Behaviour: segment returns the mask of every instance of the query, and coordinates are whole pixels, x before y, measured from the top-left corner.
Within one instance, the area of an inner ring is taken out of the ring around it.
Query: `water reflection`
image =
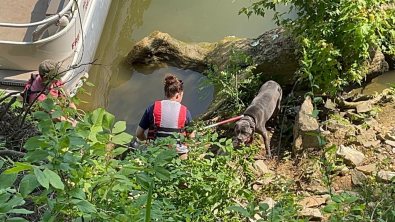
[[[135,132],[135,130],[146,108],[155,101],[158,100],[164,99],[163,79],[166,73],[170,73],[175,74],[178,78],[183,80],[184,84],[184,97],[182,104],[188,107],[193,118],[206,110],[212,99],[212,94],[202,101],[198,98],[202,95],[198,93],[198,81],[204,75],[191,71],[183,70],[173,67],[166,67],[154,71],[152,74],[147,75],[139,72],[133,69],[133,75],[128,81],[112,89],[109,95],[109,101],[107,110],[115,115],[118,120],[125,120],[127,123],[127,131],[131,133]],[[208,88],[203,93],[212,90]]]

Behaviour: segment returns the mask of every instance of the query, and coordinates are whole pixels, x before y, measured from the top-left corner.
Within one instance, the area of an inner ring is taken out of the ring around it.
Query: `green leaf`
[[[14,218],[9,218],[5,221],[8,222],[29,222],[25,219],[20,217],[12,217]]]
[[[48,115],[49,114],[43,111],[37,111],[33,113],[33,116],[38,119],[41,120],[50,120],[50,116]]]
[[[323,210],[324,212],[329,213],[333,212],[336,208],[335,205],[331,204],[326,206],[325,206]]]
[[[34,213],[34,211],[30,211],[25,209],[13,209],[8,213],[21,214],[30,214]]]
[[[169,171],[162,167],[156,166],[154,166],[154,169],[157,177],[162,180],[169,180],[170,178],[170,173]]]
[[[63,110],[60,108],[56,108],[54,112],[52,114],[52,118],[58,118],[62,116],[63,116]]]
[[[75,203],[79,210],[84,213],[92,213],[96,212],[96,209],[92,204],[85,200],[80,200],[82,201],[79,201]]]
[[[36,176],[37,180],[44,188],[48,189],[49,187],[49,181],[46,177],[44,173],[37,167],[34,168],[34,173]]]
[[[125,129],[126,131],[126,121],[120,121],[116,122],[112,130],[112,132],[113,134],[117,134],[124,131]]]
[[[23,198],[19,196],[13,196],[12,199],[5,203],[0,204],[0,213],[7,213],[13,208],[17,206],[23,205],[25,202]]]
[[[6,174],[11,174],[18,173],[18,172],[31,169],[33,167],[29,164],[25,164],[17,162],[15,163],[16,167],[11,168],[6,170],[6,171],[3,172]]]
[[[226,208],[231,211],[235,211],[242,214],[244,217],[248,217],[250,216],[247,210],[246,211],[243,207],[239,206],[230,206]]]
[[[116,156],[121,154],[127,150],[127,148],[120,147],[122,148],[118,148],[112,151],[112,154]]]
[[[115,118],[115,116],[107,112],[106,112],[103,117],[103,122],[102,124],[103,128],[110,130],[114,122]]]
[[[108,143],[110,140],[110,134],[107,132],[101,131],[103,132],[98,132],[96,135],[96,139],[100,142],[104,143]]]
[[[42,140],[41,136],[37,136],[33,137],[30,137],[26,142],[24,145],[24,148],[29,151],[33,151],[37,149],[38,148],[40,148],[40,143],[41,145]]]
[[[94,110],[92,113],[92,121],[94,126],[98,126],[102,127],[103,117],[106,111],[102,108],[101,108]]]
[[[37,188],[40,184],[37,180],[36,176],[31,174],[27,174],[29,175],[24,176],[20,183],[19,187],[19,191],[23,197],[25,197],[31,193],[35,188]]]
[[[131,135],[124,132],[123,132],[119,134],[118,134],[114,136],[113,135],[112,141],[113,143],[122,145],[125,144],[129,143],[132,139],[133,137]]]
[[[156,157],[156,158],[154,162],[155,166],[162,166],[170,162],[174,157],[178,155],[175,149],[167,149],[163,151]]]
[[[44,171],[46,178],[48,178],[49,182],[54,188],[63,190],[64,189],[64,185],[59,175],[52,171],[46,168]]]
[[[3,167],[4,161],[0,160],[0,169]]]
[[[69,163],[72,164],[76,163],[76,159],[74,157],[72,153],[68,152],[63,156],[63,160],[65,163]]]
[[[63,148],[68,148],[70,144],[70,138],[67,136],[64,137],[59,140],[60,147]]]
[[[344,202],[348,204],[352,203],[358,200],[360,198],[353,196],[351,197],[346,198]]]
[[[47,150],[37,149],[36,150],[32,152],[28,152],[25,156],[26,159],[31,162],[37,162],[45,160],[49,155],[48,151]]]
[[[6,174],[3,172],[4,173],[0,174],[0,190],[2,189],[6,189],[11,187],[13,185],[16,180],[18,176],[18,174]]]
[[[42,103],[42,108],[49,113],[50,112],[53,110],[54,106],[54,102],[53,100],[48,98],[49,99],[45,99]]]
[[[80,199],[82,200],[86,199],[86,197],[85,193],[82,189],[78,188],[75,188],[71,190],[67,193],[74,198]]]
[[[149,189],[149,185],[152,181],[152,178],[146,173],[141,173],[137,174],[137,181],[143,188],[147,190]]]

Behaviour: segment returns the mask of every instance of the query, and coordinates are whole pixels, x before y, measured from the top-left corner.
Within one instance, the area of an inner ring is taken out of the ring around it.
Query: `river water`
[[[127,132],[133,134],[146,108],[156,100],[163,99],[163,78],[166,73],[176,74],[184,83],[184,97],[182,104],[186,105],[194,117],[204,112],[212,101],[212,93],[204,100],[199,99],[203,93],[212,91],[214,89],[207,89],[200,94],[198,92],[199,80],[202,74],[188,70],[183,70],[173,67],[163,67],[154,69],[146,67],[133,67],[125,63],[125,57],[135,43],[157,30],[168,33],[173,37],[184,42],[216,42],[227,36],[246,37],[256,37],[266,31],[276,27],[271,20],[273,13],[268,12],[267,18],[253,16],[249,19],[244,15],[238,15],[239,8],[248,6],[252,2],[240,0],[117,0],[113,0],[96,54],[98,65],[91,67],[89,81],[93,83],[94,87],[84,86],[85,90],[91,95],[80,95],[81,99],[90,102],[86,104],[80,104],[78,107],[86,111],[102,107],[116,116],[116,121],[124,119],[127,123]],[[282,11],[286,10],[286,7],[278,9]]]

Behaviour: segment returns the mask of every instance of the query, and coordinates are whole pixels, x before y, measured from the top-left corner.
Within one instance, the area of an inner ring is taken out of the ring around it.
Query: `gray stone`
[[[393,147],[395,147],[395,141],[390,140],[386,140],[385,143]]]
[[[395,148],[393,148],[392,151],[393,154],[395,154]]]
[[[366,101],[362,102],[356,106],[356,109],[357,113],[364,113],[368,112],[373,109],[372,105],[370,101]]]
[[[303,217],[311,217],[317,219],[323,219],[323,216],[319,209],[313,208],[304,208],[303,210],[302,208],[301,215]]]
[[[302,206],[304,208],[317,207],[323,204],[325,204],[326,199],[320,196],[309,196],[311,197],[307,197],[300,201],[299,202],[298,204]]]
[[[355,170],[351,170],[351,175],[352,183],[357,186],[360,186],[366,183],[367,179],[366,175],[363,173],[359,171]]]
[[[376,164],[370,164],[368,165],[356,167],[357,170],[364,173],[366,175],[372,175],[372,173],[376,171]]]
[[[377,175],[379,179],[385,182],[390,182],[393,178],[394,176],[395,178],[395,172],[391,171],[387,171],[381,170],[377,173],[379,174]]]
[[[370,127],[374,127],[379,125],[379,123],[374,118],[370,117],[370,118],[365,119],[365,123]]]
[[[250,167],[253,172],[257,177],[261,177],[265,175],[266,174],[274,174],[274,172],[268,169],[267,165],[265,164],[263,160],[257,160],[252,167],[250,164]]]
[[[293,130],[294,135],[293,148],[293,152],[298,152],[308,148],[312,148],[319,147],[319,143],[317,137],[315,136],[308,135],[308,133],[312,133],[319,134],[320,132],[319,124],[317,119],[309,115],[313,113],[314,108],[311,101],[311,99],[308,95],[305,100],[301,106],[300,110],[296,116],[295,122]]]
[[[356,150],[351,147],[346,147],[343,145],[341,145],[339,149],[336,152],[337,155],[344,157],[345,161],[346,164],[350,166],[359,166],[362,161],[364,160],[365,156],[362,152]]]

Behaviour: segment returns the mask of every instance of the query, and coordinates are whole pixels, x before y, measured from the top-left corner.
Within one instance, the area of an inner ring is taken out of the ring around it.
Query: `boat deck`
[[[0,22],[5,23],[28,23],[35,22],[43,20],[46,16],[46,12],[48,8],[48,0],[1,0],[0,15]],[[11,41],[31,41],[32,32],[36,29],[36,27],[22,28],[18,28],[0,27],[0,40]]]
[[[12,92],[15,91],[22,91],[24,86],[28,83],[27,82],[30,78],[31,74],[38,74],[38,70],[32,70],[28,71],[24,70],[1,70],[0,68],[0,91]],[[61,61],[61,66],[60,70],[66,70],[68,69],[70,64],[71,64],[74,57],[75,53],[71,54],[67,59],[62,62]]]

